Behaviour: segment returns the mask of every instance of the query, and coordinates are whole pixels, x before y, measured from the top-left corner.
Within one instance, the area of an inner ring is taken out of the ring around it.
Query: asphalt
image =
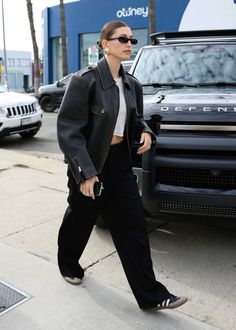
[[[108,230],[95,227],[80,263],[86,268],[86,276],[80,286],[73,286],[65,282],[59,274],[56,262],[57,240],[57,234],[66,205],[67,190],[66,183],[66,168],[61,155],[50,155],[34,156],[22,153],[0,149],[0,280],[14,287],[27,294],[31,298],[0,316],[0,330],[50,330],[97,329],[105,330],[122,329],[126,330],[133,329],[179,329],[183,330],[200,329],[223,329],[232,330],[236,329],[236,318],[235,314],[236,302],[235,278],[231,280],[231,270],[227,278],[227,290],[232,293],[229,301],[225,297],[223,306],[220,286],[217,281],[214,290],[208,289],[212,280],[209,275],[205,280],[203,266],[193,281],[188,273],[181,271],[184,262],[180,262],[174,273],[175,281],[171,275],[173,271],[170,266],[171,253],[167,258],[161,259],[167,248],[163,240],[162,251],[158,247],[157,240],[162,239],[161,235],[169,235],[168,228],[150,235],[154,266],[157,267],[157,256],[161,260],[159,278],[166,280],[168,285],[174,287],[176,293],[185,293],[189,298],[189,302],[180,308],[172,311],[152,312],[146,312],[139,310],[127,283]],[[229,240],[232,244],[229,249],[232,253],[232,259],[235,252],[233,247],[234,237],[230,235]],[[189,262],[187,253],[185,262]],[[167,276],[167,262],[169,271]],[[177,271],[181,274],[176,277]],[[181,247],[186,250],[186,246]]]

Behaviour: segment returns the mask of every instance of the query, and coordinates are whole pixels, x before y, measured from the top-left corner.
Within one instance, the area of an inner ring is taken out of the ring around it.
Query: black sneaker
[[[157,310],[157,311],[165,309],[172,309],[177,308],[181,306],[187,302],[189,300],[185,297],[179,297],[172,295],[171,296],[171,297],[167,299],[164,300],[155,307],[153,309]]]

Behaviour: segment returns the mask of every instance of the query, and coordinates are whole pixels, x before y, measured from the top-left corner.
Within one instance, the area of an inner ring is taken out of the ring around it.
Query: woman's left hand
[[[150,133],[146,132],[143,132],[141,135],[140,143],[144,143],[143,144],[137,151],[138,154],[142,154],[143,153],[151,148],[152,141],[152,137]]]

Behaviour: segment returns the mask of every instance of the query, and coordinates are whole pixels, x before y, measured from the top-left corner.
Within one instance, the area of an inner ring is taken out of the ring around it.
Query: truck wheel
[[[48,112],[52,112],[56,109],[56,105],[55,107],[52,97],[48,95],[41,97],[40,103],[39,101],[41,108],[44,110],[42,111]]]
[[[35,136],[39,130],[40,129],[36,129],[32,130],[19,133],[19,135],[23,138],[27,139],[31,138]]]

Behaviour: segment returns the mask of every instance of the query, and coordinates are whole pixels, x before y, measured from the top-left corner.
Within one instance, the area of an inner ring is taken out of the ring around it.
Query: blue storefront
[[[65,12],[67,44],[68,72],[74,72],[87,65],[96,62],[98,58],[98,49],[96,43],[98,39],[100,31],[105,22],[116,19],[126,22],[132,29],[134,36],[138,38],[139,44],[133,48],[133,58],[141,46],[148,44],[149,40],[148,36],[149,16],[149,0],[101,0],[97,1],[91,0],[82,0],[77,2],[65,3]],[[59,5],[54,7],[46,8],[43,13],[44,41],[43,57],[44,65],[44,83],[49,83],[57,80],[62,77],[61,65],[60,28],[59,9]],[[189,0],[156,0],[155,5],[155,31],[173,31],[178,29],[181,18]]]

